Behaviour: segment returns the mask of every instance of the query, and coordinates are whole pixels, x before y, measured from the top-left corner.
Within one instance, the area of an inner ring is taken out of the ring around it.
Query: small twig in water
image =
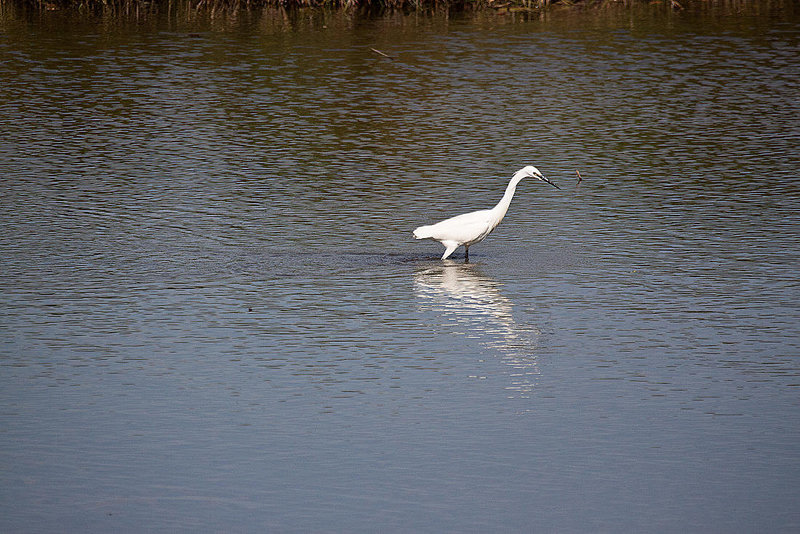
[[[370,50],[378,54],[391,60],[395,59],[391,56],[374,48],[370,48]]]
[[[577,170],[576,169],[576,174],[578,178],[578,180],[577,184],[581,183],[582,179],[580,172]]]

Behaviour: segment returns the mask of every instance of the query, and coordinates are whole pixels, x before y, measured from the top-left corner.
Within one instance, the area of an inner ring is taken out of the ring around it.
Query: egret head
[[[532,177],[547,183],[559,189],[561,188],[546,178],[536,167],[532,166],[526,166],[518,172],[524,173],[524,177]]]

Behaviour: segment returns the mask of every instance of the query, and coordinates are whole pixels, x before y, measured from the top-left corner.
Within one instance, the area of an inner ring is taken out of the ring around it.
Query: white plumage
[[[413,233],[416,239],[432,239],[440,242],[446,249],[441,259],[446,259],[460,246],[465,246],[465,260],[468,260],[469,246],[483,240],[501,222],[507,211],[516,189],[517,184],[524,178],[533,177],[550,184],[559,189],[561,189],[543,176],[539,170],[532,166],[527,166],[515,173],[507,187],[504,196],[494,208],[467,213],[447,219],[432,225],[422,226],[415,229]]]

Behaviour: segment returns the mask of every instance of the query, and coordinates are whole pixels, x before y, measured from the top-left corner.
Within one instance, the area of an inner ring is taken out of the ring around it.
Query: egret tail
[[[413,234],[416,239],[424,239],[432,237],[431,232],[431,226],[420,226],[413,231]]]

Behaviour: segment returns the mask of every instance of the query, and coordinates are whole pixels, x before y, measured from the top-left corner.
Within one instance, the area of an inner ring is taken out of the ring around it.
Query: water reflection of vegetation
[[[373,11],[389,9],[462,12],[475,11],[494,11],[500,13],[521,13],[538,14],[550,8],[583,10],[588,9],[630,8],[643,6],[671,11],[680,11],[686,9],[719,9],[731,14],[741,14],[752,9],[759,9],[767,6],[771,9],[790,9],[794,0],[779,0],[771,2],[760,0],[0,0],[0,6],[5,7],[12,5],[26,9],[45,10],[75,9],[88,13],[100,11],[125,16],[138,16],[161,13],[184,13],[189,16],[203,12],[217,16],[244,11],[271,8],[297,9],[302,8],[326,8]]]
[[[418,270],[414,276],[416,294],[423,299],[424,307],[434,310],[442,317],[445,327],[452,330],[454,335],[462,335],[497,353],[504,363],[510,367],[512,380],[505,388],[515,394],[524,395],[532,390],[535,376],[539,374],[535,353],[536,342],[540,333],[536,328],[520,325],[514,319],[512,302],[503,293],[499,282],[483,274],[477,264],[463,263],[445,259],[441,264]]]

